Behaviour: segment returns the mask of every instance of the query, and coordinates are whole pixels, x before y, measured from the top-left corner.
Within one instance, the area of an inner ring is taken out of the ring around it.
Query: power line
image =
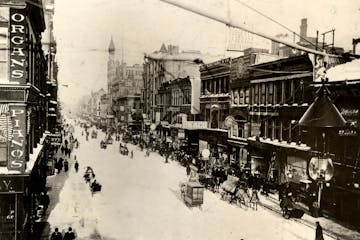
[[[309,41],[305,38],[298,34],[294,31],[288,27],[277,21],[269,16],[268,16],[256,9],[243,2],[239,0],[234,0],[238,3],[252,10],[260,15],[273,22],[277,24],[287,30],[299,37],[302,40],[307,41],[305,42],[312,44],[310,45],[316,46],[315,44]],[[319,47],[318,47],[318,48],[322,49]]]
[[[267,34],[252,30],[245,26],[239,21],[231,21],[220,15],[207,10],[202,9],[198,6],[188,4],[174,0],[160,0],[162,1],[175,6],[202,16],[224,24],[228,26],[234,27],[250,33],[263,38],[271,40],[275,42],[281,43],[292,48],[296,49],[321,56],[336,57],[336,58],[340,57],[339,55],[329,54],[293,43],[285,41],[276,37]]]

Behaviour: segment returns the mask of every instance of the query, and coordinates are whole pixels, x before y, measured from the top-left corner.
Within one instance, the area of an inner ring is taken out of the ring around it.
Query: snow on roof
[[[302,144],[298,145],[294,142],[288,143],[285,141],[278,141],[277,139],[273,140],[269,139],[270,138],[264,139],[261,137],[260,136],[259,141],[263,143],[267,143],[272,145],[287,148],[291,148],[299,150],[306,151],[310,150],[310,147],[305,144]],[[255,141],[257,141],[256,138],[257,137],[251,136],[253,137],[249,137],[248,140]]]
[[[343,81],[360,80],[360,59],[356,59],[352,61],[342,64],[337,65],[327,70],[326,75],[327,79],[328,77],[329,82]]]
[[[43,145],[42,144],[38,144],[36,148],[33,149],[33,153],[29,155],[29,160],[26,165],[26,169],[25,172],[27,173],[31,173],[32,169],[33,168],[36,161],[43,147]]]
[[[203,54],[199,52],[193,51],[184,51],[177,54],[173,54],[158,52],[147,54],[145,54],[146,57],[157,60],[164,60],[183,61],[193,61],[197,59],[200,59],[205,63],[221,59],[224,56],[205,54]]]

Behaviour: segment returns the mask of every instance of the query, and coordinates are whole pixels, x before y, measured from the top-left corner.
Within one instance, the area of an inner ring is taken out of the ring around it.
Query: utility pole
[[[330,46],[332,46],[332,49],[334,49],[334,43],[335,29],[331,29],[333,30],[330,30],[326,32],[322,33],[323,39],[323,47],[321,48],[325,49],[325,47]],[[329,34],[327,33],[332,33],[332,43],[330,44],[325,44],[325,38],[326,34]]]

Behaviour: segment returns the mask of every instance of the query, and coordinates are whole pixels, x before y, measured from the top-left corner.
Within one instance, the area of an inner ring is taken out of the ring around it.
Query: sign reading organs
[[[26,26],[27,26],[26,21],[25,9],[20,9],[10,8],[10,25],[9,29],[10,41],[10,82],[20,84],[26,84],[26,61],[27,57],[26,44],[27,39],[26,38],[27,31]]]
[[[26,151],[26,113],[25,106],[18,106],[14,105],[10,107],[10,113],[12,126],[11,141],[9,145],[9,149],[8,170],[15,170],[23,172],[25,171]]]

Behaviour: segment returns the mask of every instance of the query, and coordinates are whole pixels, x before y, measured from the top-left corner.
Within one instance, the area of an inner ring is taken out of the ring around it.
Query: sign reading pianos
[[[16,170],[21,172],[25,172],[26,152],[26,113],[25,106],[18,106],[14,105],[10,107],[11,126],[10,125],[11,134],[11,140],[9,144],[8,167],[9,170]]]
[[[10,25],[9,29],[10,41],[10,62],[9,60],[10,68],[10,82],[20,84],[26,84],[26,61],[27,57],[26,44],[27,39],[26,36],[27,34],[25,9],[21,9],[11,8],[10,11]]]

